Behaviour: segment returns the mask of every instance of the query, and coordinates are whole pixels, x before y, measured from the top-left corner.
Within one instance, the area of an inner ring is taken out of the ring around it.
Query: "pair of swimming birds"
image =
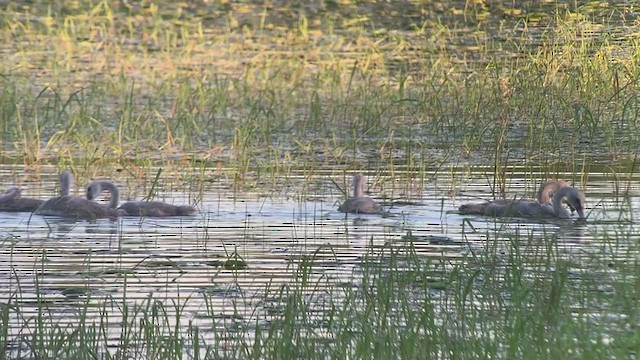
[[[498,217],[518,217],[540,219],[570,219],[571,213],[563,207],[563,203],[567,204],[571,210],[577,212],[580,219],[585,219],[585,197],[583,192],[563,180],[551,180],[542,183],[538,192],[537,200],[521,199],[506,199],[477,203],[465,204],[459,207],[458,214],[467,215],[484,215]],[[353,186],[354,196],[348,199],[339,207],[339,211],[347,213],[373,214],[382,213],[382,206],[372,199],[364,195],[366,180],[360,173],[353,176]]]
[[[54,197],[45,201],[44,200],[22,197],[20,189],[16,187],[8,189],[0,197],[0,211],[15,211],[32,212],[37,215],[47,215],[81,219],[116,218],[120,216],[136,216],[153,217],[182,216],[191,215],[197,211],[194,207],[186,205],[174,205],[156,201],[132,201],[124,203],[119,206],[119,190],[115,184],[106,180],[93,181],[86,186],[86,198],[70,195],[70,190],[74,182],[73,173],[66,171],[60,175],[60,196]],[[106,206],[94,201],[104,191],[108,191],[110,195],[109,205]]]

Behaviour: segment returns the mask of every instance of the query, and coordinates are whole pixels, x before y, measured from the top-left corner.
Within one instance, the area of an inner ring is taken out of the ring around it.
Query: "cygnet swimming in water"
[[[124,203],[118,207],[119,197],[119,191],[116,185],[110,181],[102,180],[97,180],[91,182],[87,187],[87,200],[93,200],[100,196],[103,191],[108,191],[110,194],[109,208],[116,209],[128,216],[161,217],[176,216],[186,216],[194,214],[197,211],[195,207],[188,205],[174,205],[156,201],[132,201]]]
[[[585,219],[585,197],[582,191],[567,184],[558,183],[550,184],[543,183],[538,193],[540,202],[529,200],[507,200],[491,202],[483,204],[484,208],[481,214],[486,215],[500,217],[517,217],[547,219],[559,218],[564,219],[570,218],[570,212],[566,209],[562,207],[563,201],[576,211],[580,219]],[[464,205],[458,210],[462,214],[478,214],[474,212],[468,212],[470,207]],[[545,194],[553,194],[550,205],[544,198]],[[473,211],[478,209],[476,205],[471,204]],[[545,185],[548,186],[545,190]]]
[[[17,187],[13,187],[6,190],[0,197],[0,211],[5,212],[32,212],[42,205],[46,201],[32,198],[25,198],[21,196],[21,189]]]
[[[69,195],[72,186],[74,182],[73,173],[66,171],[60,175],[60,188],[61,196],[54,197],[44,202],[41,206],[37,208],[34,214],[41,215],[56,216],[69,218],[84,219],[91,220],[101,218],[116,218],[122,214],[116,210],[81,197]]]
[[[517,202],[534,202],[533,200],[525,199],[500,199],[481,203],[462,204],[459,208],[459,213],[463,215],[490,215],[497,216],[493,213],[499,211],[501,206],[507,207],[511,207]],[[550,180],[542,183],[539,188],[537,195],[537,201],[541,204],[550,204],[554,193],[558,191],[561,188],[570,186],[570,184],[561,180]]]
[[[347,213],[366,214],[378,214],[382,212],[382,206],[369,197],[364,195],[364,191],[366,183],[366,178],[360,174],[353,175],[353,196],[345,201],[338,209],[339,211]]]

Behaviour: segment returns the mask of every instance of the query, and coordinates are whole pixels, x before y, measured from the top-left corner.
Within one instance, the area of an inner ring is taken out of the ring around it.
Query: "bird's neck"
[[[109,207],[114,209],[118,206],[119,200],[119,191],[116,185],[110,182],[106,181],[100,181],[99,183],[102,190],[107,191],[111,194],[110,195]]]

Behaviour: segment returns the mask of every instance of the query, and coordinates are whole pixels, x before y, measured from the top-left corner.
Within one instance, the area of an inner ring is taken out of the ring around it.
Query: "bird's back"
[[[381,213],[382,207],[372,199],[368,197],[354,197],[346,200],[338,209],[339,211],[347,213],[373,214]]]
[[[7,212],[33,212],[42,205],[46,201],[32,198],[20,198],[13,198],[5,200],[0,202],[0,211]]]
[[[501,217],[518,217],[534,219],[568,218],[569,215],[565,208],[559,213],[557,215],[552,205],[548,204],[541,204],[535,201],[529,200],[519,200],[504,205],[490,204],[487,208],[485,212],[486,215]]]
[[[103,205],[80,197],[65,195],[67,196],[54,197],[44,202],[35,212],[35,214],[40,215],[57,216],[71,218],[84,219],[115,218],[120,214],[115,209],[111,209]]]
[[[188,205],[175,205],[154,201],[133,201],[122,204],[119,209],[124,210],[126,215],[133,216],[157,217],[178,216],[185,216],[192,215],[197,210],[193,207]]]
[[[498,199],[493,201],[481,203],[476,203],[464,204],[459,207],[459,214],[464,215],[486,215],[501,216],[495,214],[510,205],[514,202],[514,200]]]

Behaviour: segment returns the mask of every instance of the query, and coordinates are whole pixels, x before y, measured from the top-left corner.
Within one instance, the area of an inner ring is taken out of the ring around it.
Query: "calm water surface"
[[[336,210],[343,197],[330,179],[342,184],[342,175],[313,177],[313,186],[306,186],[302,176],[288,180],[286,189],[280,188],[233,192],[232,185],[222,178],[207,184],[196,216],[159,219],[127,217],[116,220],[78,221],[20,213],[0,213],[0,286],[6,290],[0,293],[2,303],[20,303],[23,318],[12,318],[16,335],[22,327],[34,326],[31,319],[37,315],[37,302],[47,302],[52,316],[62,323],[78,321],[74,304],[95,298],[95,313],[90,318],[98,319],[101,305],[121,302],[124,297],[129,304],[141,304],[151,296],[163,301],[185,304],[182,323],[186,327],[190,320],[204,331],[234,327],[239,323],[269,320],[269,308],[275,306],[264,300],[266,287],[275,288],[292,280],[301,258],[315,254],[313,278],[323,277],[358,286],[359,265],[366,252],[377,252],[384,244],[399,245],[406,243],[406,235],[411,231],[418,254],[448,264],[464,261],[469,255],[483,254],[489,239],[508,239],[516,235],[543,247],[550,242],[557,245],[559,255],[592,272],[594,256],[605,262],[636,256],[625,251],[630,234],[639,233],[633,222],[640,213],[640,190],[634,185],[627,197],[614,197],[614,182],[593,174],[584,188],[587,194],[588,220],[587,224],[529,222],[515,219],[495,220],[477,216],[460,216],[454,212],[461,203],[491,198],[490,186],[480,177],[472,177],[467,181],[433,178],[422,187],[380,175],[369,180],[371,195],[392,205],[387,216],[346,216]],[[23,195],[46,199],[56,192],[54,168],[38,182],[29,182]],[[538,182],[512,178],[507,183],[509,195],[534,195]],[[0,183],[2,188],[15,185],[19,168],[4,166]],[[166,192],[161,196],[175,203],[189,203],[190,193]],[[246,269],[225,269],[225,261],[236,254],[246,262]],[[204,317],[206,306],[202,294],[209,295],[218,318]],[[110,311],[114,342],[119,335],[119,311]],[[523,247],[523,251],[536,251],[534,247]]]

